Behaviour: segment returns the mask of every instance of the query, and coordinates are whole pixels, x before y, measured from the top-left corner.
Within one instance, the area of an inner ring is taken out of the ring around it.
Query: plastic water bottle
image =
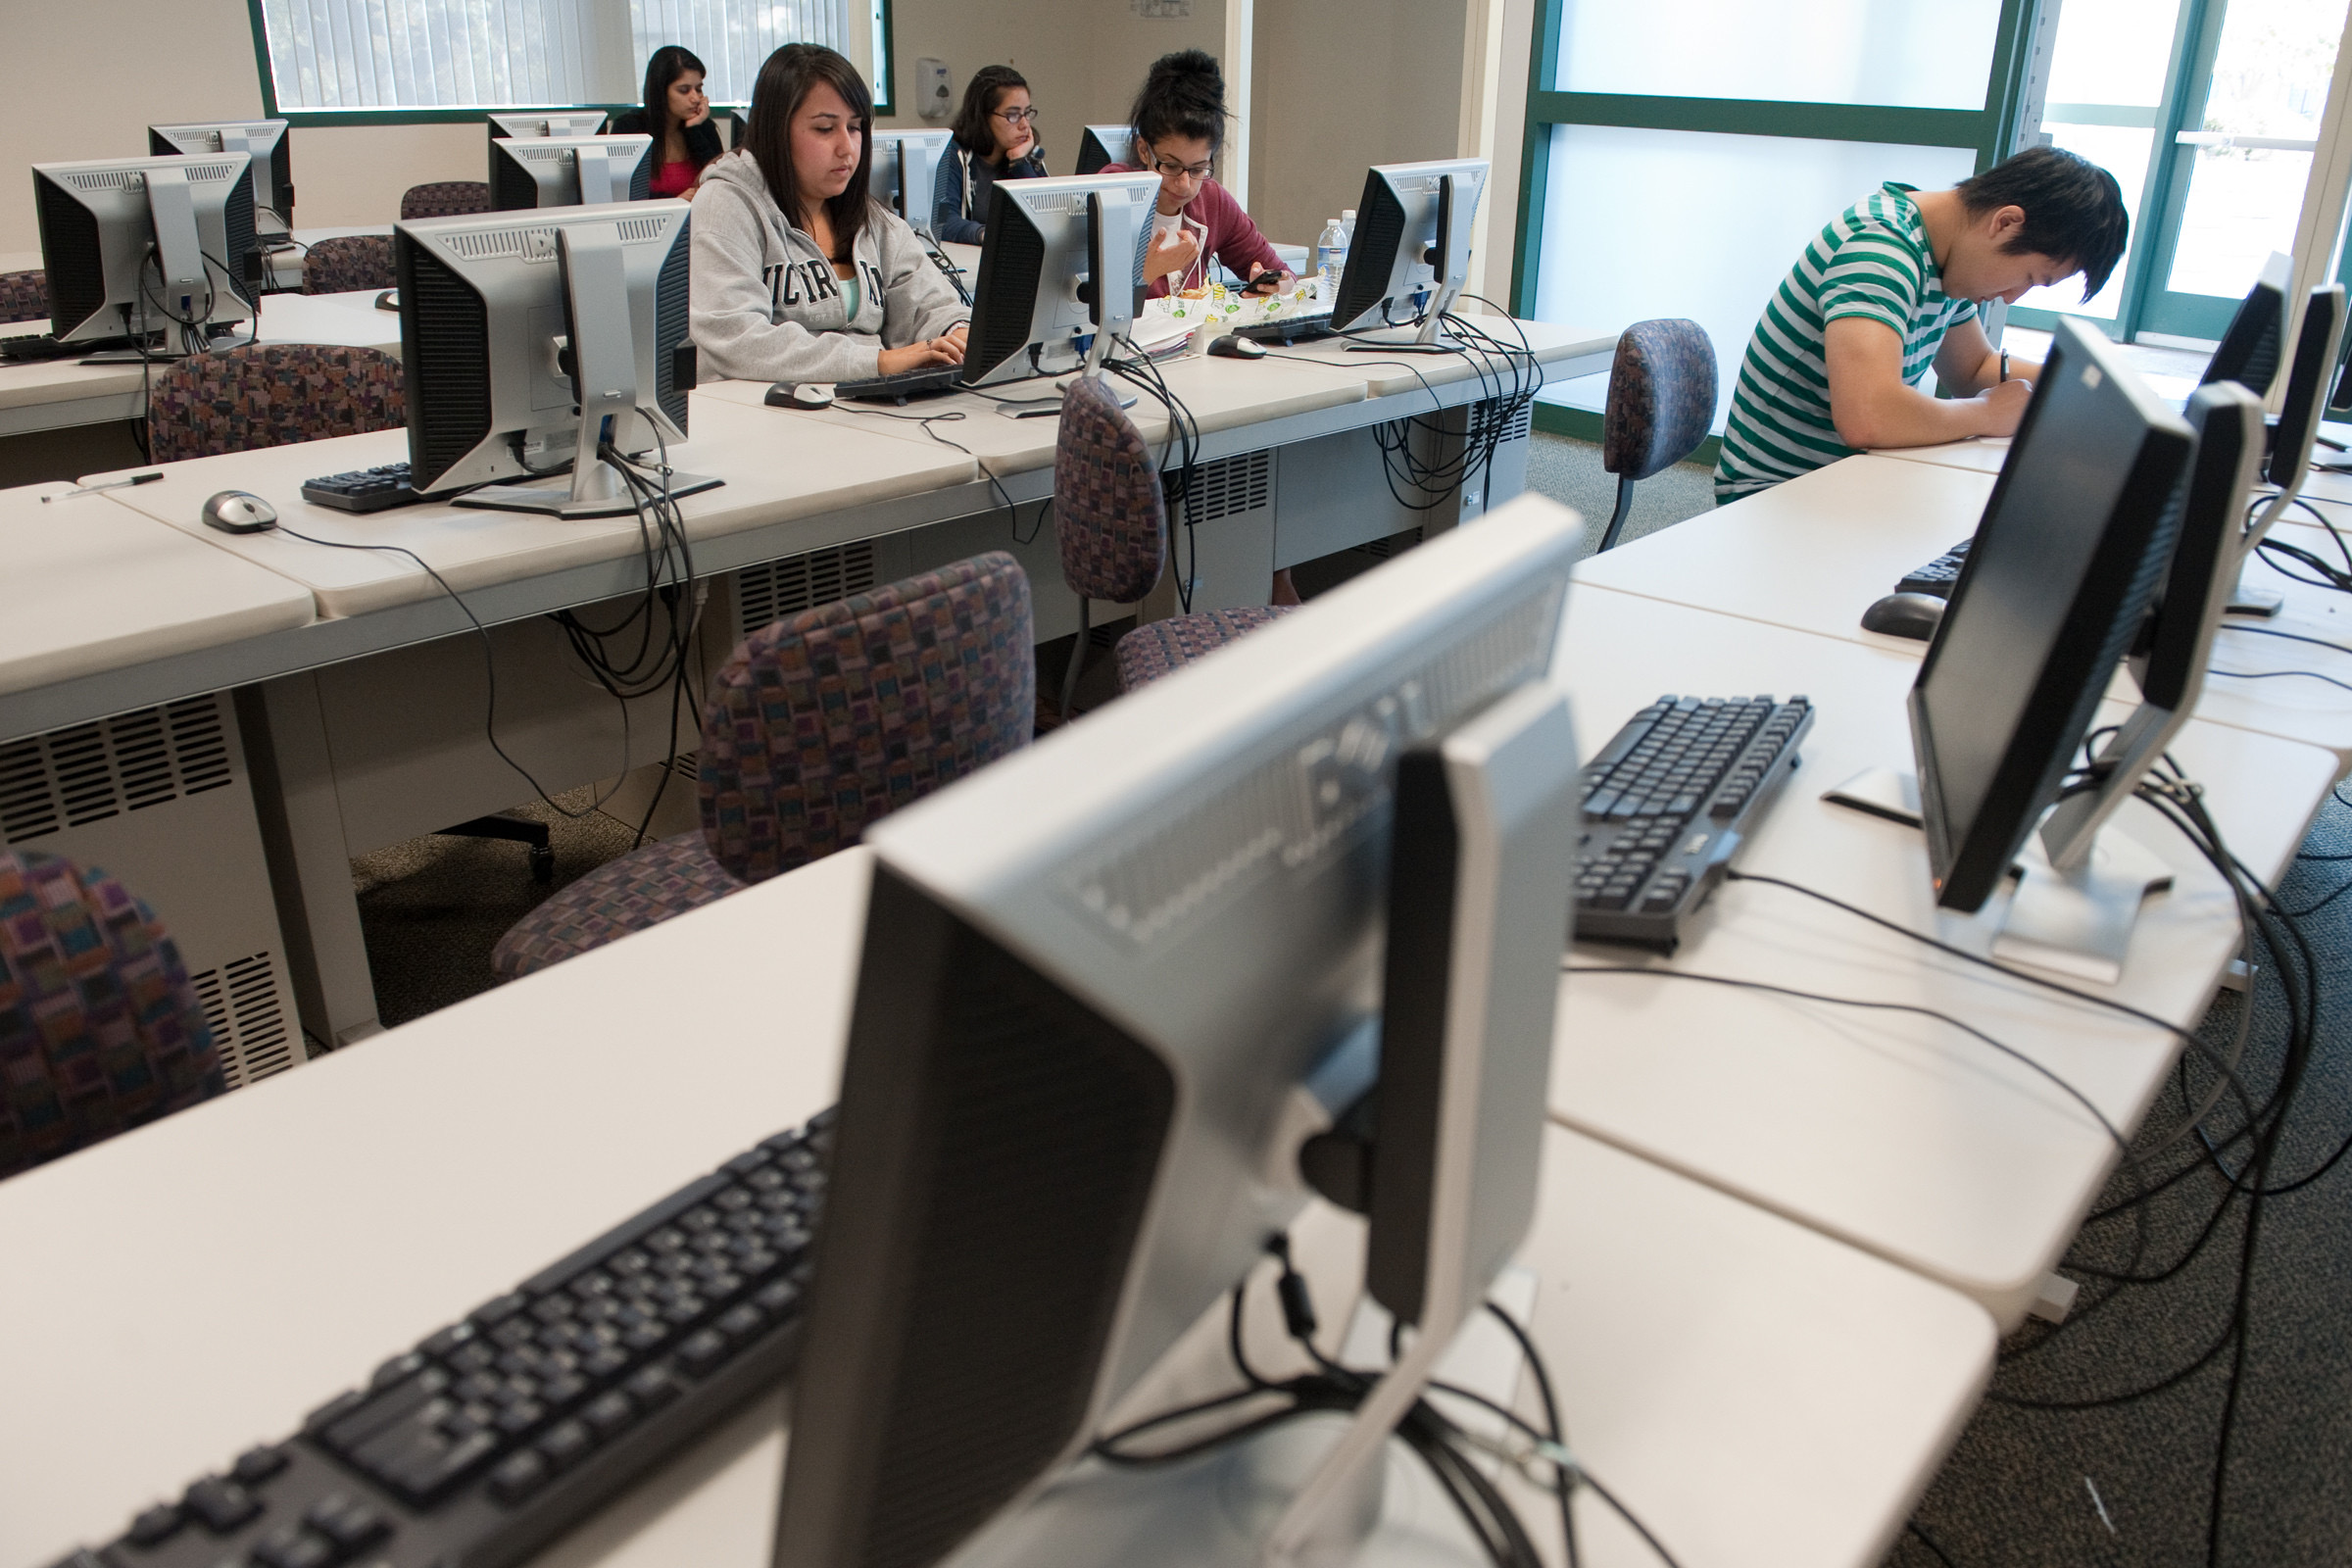
[[[1341,220],[1335,219],[1328,221],[1317,243],[1318,270],[1323,299],[1327,302],[1335,299],[1345,270],[1348,247],[1348,236]]]

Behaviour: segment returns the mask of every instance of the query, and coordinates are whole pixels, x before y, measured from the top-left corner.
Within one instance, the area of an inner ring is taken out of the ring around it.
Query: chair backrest
[[[263,344],[193,356],[158,371],[151,391],[149,413],[151,462],[175,461],[404,426],[407,418],[401,362],[374,349],[329,345]]]
[[[174,947],[153,915],[111,875],[56,857],[0,848],[0,1178],[220,1094],[226,1087],[205,1014]]]
[[[387,235],[356,235],[325,238],[312,243],[304,257],[302,293],[322,294],[370,289],[389,289],[397,286],[391,236]]]
[[[1054,518],[1064,578],[1070,590],[1084,598],[1125,603],[1139,601],[1159,581],[1166,556],[1166,508],[1157,470],[1148,445],[1101,376],[1081,376],[1065,392],[1057,439],[1054,482]]]
[[[400,218],[411,220],[490,212],[491,191],[486,181],[453,181],[422,184],[409,188],[401,199]]]
[[[1636,321],[1620,337],[1610,376],[1604,419],[1602,464],[1605,470],[1633,480],[1643,479],[1688,457],[1705,439],[1715,415],[1718,392],[1716,353],[1706,332],[1697,322],[1677,318]]]
[[[858,842],[865,825],[1027,744],[1035,722],[1035,661],[1029,581],[1010,554],[993,552],[778,620],[745,640],[713,678],[701,743],[700,796],[706,843],[725,870],[747,882],[765,879]]]
[[[0,322],[14,322],[47,318],[51,314],[46,289],[45,270],[35,270],[0,273]]]

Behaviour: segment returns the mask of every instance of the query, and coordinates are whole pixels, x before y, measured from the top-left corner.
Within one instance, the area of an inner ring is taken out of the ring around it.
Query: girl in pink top
[[[1228,191],[1209,175],[1227,121],[1221,73],[1214,58],[1198,49],[1165,55],[1153,64],[1131,113],[1135,162],[1108,166],[1102,173],[1152,172],[1161,179],[1154,235],[1146,259],[1145,275],[1152,297],[1204,286],[1207,259],[1212,256],[1260,292],[1278,292],[1292,281],[1277,254]]]

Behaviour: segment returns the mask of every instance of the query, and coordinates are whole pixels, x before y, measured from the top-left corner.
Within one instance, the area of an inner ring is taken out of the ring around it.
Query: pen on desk
[[[44,503],[103,491],[159,481],[165,476],[159,471],[149,471],[107,483],[81,487],[55,495],[45,495],[41,498]]]

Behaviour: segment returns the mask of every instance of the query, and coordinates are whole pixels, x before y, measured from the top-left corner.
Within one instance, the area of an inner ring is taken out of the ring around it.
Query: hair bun
[[[1195,48],[1169,54],[1161,57],[1153,63],[1149,74],[1153,80],[1171,85],[1197,86],[1220,94],[1223,85],[1221,69],[1216,59],[1204,51]]]

